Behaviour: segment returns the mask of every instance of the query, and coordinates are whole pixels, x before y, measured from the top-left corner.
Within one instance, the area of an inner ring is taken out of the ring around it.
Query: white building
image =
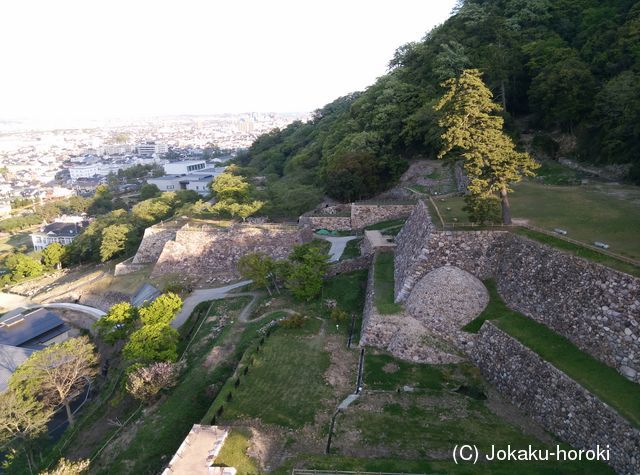
[[[180,175],[187,174],[200,171],[206,169],[206,162],[203,160],[187,160],[189,161],[170,162],[165,164],[164,167],[165,173],[168,175],[172,174],[176,175]]]
[[[155,154],[159,156],[168,152],[168,147],[166,143],[154,142],[147,142],[149,143],[139,144],[137,147],[138,154],[141,155],[151,156]]]
[[[224,172],[225,167],[214,167],[206,168],[206,161],[186,161],[165,164],[164,168],[167,175],[160,177],[147,179],[147,183],[156,185],[160,191],[165,192],[184,190],[192,190],[203,196],[209,194],[211,182],[219,175]]]
[[[63,245],[69,245],[82,231],[87,222],[84,218],[79,218],[79,220],[75,220],[68,216],[65,220],[63,216],[62,221],[58,221],[41,227],[40,231],[30,235],[32,240],[33,247],[35,251],[40,251],[47,247],[49,244],[56,243]]]

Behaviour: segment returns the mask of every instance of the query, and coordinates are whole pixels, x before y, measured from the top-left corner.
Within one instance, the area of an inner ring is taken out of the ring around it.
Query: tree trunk
[[[505,85],[505,81],[503,80],[501,80],[500,84],[502,100],[502,103],[504,111],[506,112],[507,108],[506,94]]]
[[[69,401],[65,401],[64,403],[67,415],[68,423],[69,421],[69,426],[73,426],[74,424],[74,418],[71,410]]]
[[[502,218],[503,224],[509,225],[512,224],[511,216],[510,207],[508,199],[508,194],[505,186],[500,192],[501,200],[502,214]]]

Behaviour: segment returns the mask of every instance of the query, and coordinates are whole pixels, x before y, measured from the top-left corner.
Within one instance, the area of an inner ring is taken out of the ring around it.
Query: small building
[[[233,467],[229,467],[220,465],[216,465],[216,460],[228,435],[228,430],[217,426],[211,426],[194,424],[191,430],[162,474],[163,475],[236,475],[237,470]]]
[[[207,168],[206,161],[202,160],[184,160],[186,161],[171,162],[164,164],[164,170],[167,175],[184,175],[189,174],[193,172],[201,171]]]
[[[10,316],[0,317],[0,392],[5,391],[10,377],[17,368],[21,364],[36,350],[41,349],[52,344],[62,342],[69,338],[70,328],[54,313],[43,308],[31,311],[26,311]]]
[[[189,162],[178,162],[164,165],[167,175],[160,177],[146,179],[148,183],[156,185],[160,191],[165,192],[184,190],[192,190],[203,196],[210,192],[210,185],[213,180],[224,171],[225,167],[221,167],[199,168],[184,174],[169,173],[169,170],[184,169],[192,166],[195,167],[205,163],[204,161],[196,162],[193,161]],[[188,165],[181,168],[173,168],[169,165],[184,164],[191,163],[194,165]]]
[[[139,155],[148,156],[157,155],[157,156],[168,153],[168,147],[166,143],[156,142],[148,142],[146,143],[142,143],[137,146],[137,151]]]
[[[67,220],[59,221],[57,220],[53,223],[42,226],[39,232],[30,234],[32,241],[33,247],[35,251],[40,251],[47,247],[49,244],[56,243],[63,245],[68,245],[82,232],[87,223],[84,217],[77,220]]]

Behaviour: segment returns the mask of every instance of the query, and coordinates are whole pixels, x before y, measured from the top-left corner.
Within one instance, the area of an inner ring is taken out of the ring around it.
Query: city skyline
[[[410,41],[418,41],[433,27],[448,18],[455,2],[419,2],[406,0],[399,3],[354,1],[343,4],[334,1],[303,5],[289,1],[225,4],[191,1],[177,3],[169,2],[53,2],[31,1],[3,4],[0,8],[0,39],[10,46],[2,62],[6,72],[0,80],[0,119],[22,119],[55,120],[176,115],[198,115],[249,112],[304,112],[314,110],[342,95],[365,88],[386,72],[386,67],[396,48]]]

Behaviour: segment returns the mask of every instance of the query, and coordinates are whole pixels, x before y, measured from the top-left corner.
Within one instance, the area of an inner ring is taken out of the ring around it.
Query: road
[[[247,285],[251,283],[251,280],[244,280],[239,282],[225,286],[216,288],[200,289],[195,290],[184,300],[182,309],[180,312],[170,324],[175,328],[179,328],[184,324],[193,311],[196,306],[203,301],[214,300],[225,298],[230,291]]]
[[[358,236],[347,236],[341,237],[327,236],[315,235],[319,238],[329,241],[331,245],[329,252],[330,259],[328,260],[331,262],[338,262],[345,249],[348,242],[358,238]]]

